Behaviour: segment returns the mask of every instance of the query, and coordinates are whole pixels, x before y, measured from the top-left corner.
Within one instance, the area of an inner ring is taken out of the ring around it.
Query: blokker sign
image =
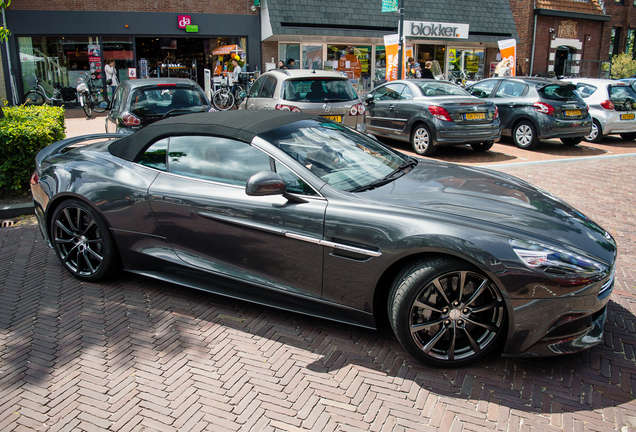
[[[442,38],[463,39],[468,39],[469,31],[469,24],[448,23],[432,22],[406,21],[404,23],[405,37],[412,37]]]

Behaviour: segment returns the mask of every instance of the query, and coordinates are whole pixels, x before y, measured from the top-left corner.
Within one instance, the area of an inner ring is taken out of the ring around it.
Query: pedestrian
[[[114,92],[118,84],[117,73],[115,66],[115,59],[107,59],[104,69],[106,77],[106,84],[108,87],[109,98]]]
[[[287,61],[286,66],[285,64],[285,69],[294,69],[295,61],[293,58],[289,58]]]
[[[241,68],[236,58],[232,58],[233,69],[231,73],[231,85],[232,83],[231,91],[233,95],[237,89],[237,86],[240,79]]]
[[[278,68],[281,69],[288,69],[285,66],[285,64],[283,60],[279,60],[278,63]]]
[[[422,77],[421,72],[421,68],[419,63],[415,62],[413,57],[409,57],[407,61],[408,61],[408,72],[407,77],[413,79]]]
[[[432,65],[432,61],[426,61],[425,66],[425,67],[421,72],[421,77],[427,79],[435,79],[435,78],[431,70]]]

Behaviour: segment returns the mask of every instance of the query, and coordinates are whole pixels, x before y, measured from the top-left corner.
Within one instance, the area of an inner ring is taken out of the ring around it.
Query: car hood
[[[381,187],[363,193],[364,198],[387,204],[425,210],[458,223],[470,223],[466,218],[472,219],[479,229],[498,231],[504,228],[507,235],[524,240],[541,240],[550,243],[554,240],[593,255],[610,264],[614,262],[616,253],[616,244],[607,232],[583,214],[549,193],[513,176],[485,169],[435,162],[420,162],[415,168],[395,181]]]

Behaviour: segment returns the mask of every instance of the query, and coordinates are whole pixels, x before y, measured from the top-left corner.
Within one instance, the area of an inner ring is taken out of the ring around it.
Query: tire
[[[418,124],[412,132],[411,137],[411,142],[413,149],[418,155],[427,156],[433,155],[435,153],[436,149],[433,142],[433,138],[427,126],[423,124]]]
[[[102,90],[97,92],[91,94],[91,95],[93,102],[93,106],[92,108],[94,112],[98,113],[102,113],[106,111],[106,107],[100,108],[100,104],[105,101]]]
[[[230,110],[233,106],[235,101],[234,97],[230,91],[225,89],[221,89],[214,93],[212,100],[214,107],[221,111],[225,111]]]
[[[51,241],[58,257],[64,267],[77,278],[88,281],[95,281],[103,279],[113,274],[119,268],[119,255],[110,231],[97,212],[79,200],[71,199],[62,203],[55,209],[51,221],[50,231]]]
[[[600,124],[597,120],[593,120],[593,123],[591,133],[587,136],[584,137],[584,140],[590,142],[596,143],[600,142],[603,138],[602,128],[601,128]]]
[[[24,104],[27,105],[42,106],[45,102],[44,94],[43,96],[40,92],[34,90],[31,90],[25,94],[25,100]]]
[[[87,93],[81,92],[80,96],[82,103],[82,107],[87,117],[90,118],[92,115],[92,101],[90,101],[86,94]]]
[[[458,367],[474,362],[488,354],[496,345],[506,332],[506,307],[502,296],[493,281],[469,264],[455,258],[439,257],[415,261],[404,269],[396,278],[389,294],[388,313],[390,324],[398,340],[412,355],[424,362],[434,366],[449,367]]]
[[[537,146],[539,141],[537,135],[535,127],[528,121],[521,121],[513,127],[512,135],[513,141],[518,148],[527,149],[531,149]]]
[[[620,134],[621,138],[626,141],[634,141],[636,138],[636,133],[622,133],[624,134]]]
[[[489,150],[493,147],[494,143],[494,141],[489,141],[487,142],[470,144],[473,150],[474,150],[478,152],[485,152]]]
[[[575,146],[580,143],[583,139],[582,137],[576,137],[574,138],[560,138],[561,142],[565,145],[568,146]]]

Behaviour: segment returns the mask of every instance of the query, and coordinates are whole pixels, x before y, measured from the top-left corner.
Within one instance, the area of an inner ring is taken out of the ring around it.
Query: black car
[[[125,80],[116,88],[105,122],[105,129],[107,133],[132,133],[149,124],[167,117],[199,112],[215,111],[204,92],[198,84],[190,79],[180,78],[146,78],[148,79]]]
[[[586,103],[576,91],[576,86],[572,84],[550,79],[529,77],[504,77],[484,79],[466,88],[474,96],[494,102],[499,109],[503,136],[511,136],[517,146],[524,149],[530,149],[536,147],[541,139],[559,138],[566,145],[575,145],[581,142],[585,136],[589,135],[592,127],[592,120]]]
[[[430,79],[392,81],[378,87],[365,97],[366,111],[365,123],[367,131],[373,135],[411,142],[414,151],[421,155],[432,155],[439,146],[470,144],[476,151],[488,151],[500,136],[500,124],[497,107],[492,102],[479,100],[468,93],[462,88],[452,83]]]
[[[132,134],[75,137],[54,143],[38,153],[31,185],[39,227],[58,257],[62,266],[79,279],[92,282],[112,275],[119,266],[130,272],[223,295],[370,328],[387,321],[402,344],[417,358],[436,365],[456,366],[479,359],[502,342],[504,356],[556,355],[586,349],[602,341],[607,302],[613,288],[617,247],[609,233],[564,202],[515,177],[483,169],[412,158],[342,124],[320,116],[270,110],[240,110],[206,114],[195,114],[163,120]]]

